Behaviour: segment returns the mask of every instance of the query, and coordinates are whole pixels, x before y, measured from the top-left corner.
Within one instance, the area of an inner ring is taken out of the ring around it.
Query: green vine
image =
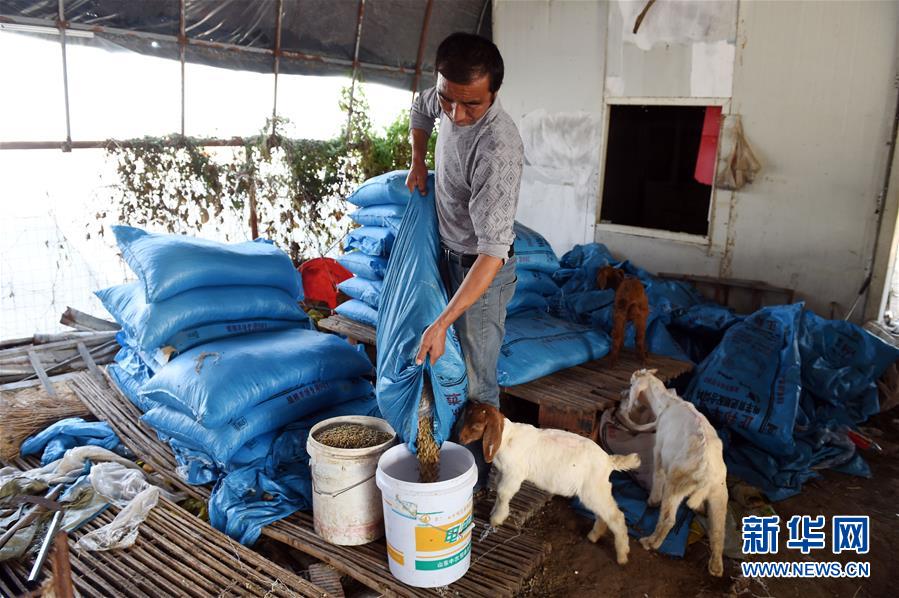
[[[338,137],[328,140],[290,139],[276,133],[287,124],[283,119],[266,123],[262,133],[244,140],[243,148],[212,148],[205,146],[203,140],[176,135],[160,138],[108,142],[107,151],[116,164],[117,182],[113,185],[115,210],[111,217],[120,223],[161,227],[172,233],[194,233],[209,229],[226,235],[226,222],[245,222],[245,230],[249,231],[249,205],[255,199],[259,235],[272,239],[288,252],[295,263],[324,254],[341,239],[353,225],[346,216],[347,203],[343,200],[362,181],[387,171],[408,168],[411,158],[411,148],[408,137],[409,117],[405,110],[382,133],[373,132],[367,100],[358,87],[354,97],[352,123],[348,134],[345,126]],[[346,115],[349,108],[349,88],[342,91],[340,105]],[[431,138],[428,159],[432,165],[435,137]],[[101,221],[109,216],[105,211],[97,214]]]

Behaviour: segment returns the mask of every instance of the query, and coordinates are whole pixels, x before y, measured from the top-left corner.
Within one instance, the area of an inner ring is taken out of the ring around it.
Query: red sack
[[[353,276],[353,274],[332,258],[316,258],[305,262],[299,267],[302,278],[305,300],[313,302],[322,302],[333,310],[337,305],[337,284]]]

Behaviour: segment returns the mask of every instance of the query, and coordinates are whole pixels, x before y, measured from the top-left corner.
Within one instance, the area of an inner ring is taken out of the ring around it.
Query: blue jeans
[[[497,363],[504,337],[507,304],[514,294],[517,280],[514,256],[505,263],[483,295],[453,324],[461,345],[468,375],[468,400],[489,404],[499,409],[499,388],[497,380]],[[453,297],[470,269],[442,257],[441,269],[449,297]]]

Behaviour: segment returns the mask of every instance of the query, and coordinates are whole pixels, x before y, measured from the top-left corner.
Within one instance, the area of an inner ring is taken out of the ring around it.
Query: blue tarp
[[[119,446],[120,442],[116,434],[106,422],[88,422],[81,418],[66,418],[52,424],[40,432],[26,439],[21,445],[20,452],[23,457],[42,452],[41,464],[45,465],[62,457],[67,450],[75,447],[90,445],[112,450]]]
[[[429,194],[425,197],[417,195],[409,203],[397,236],[383,287],[377,325],[378,376],[377,385],[378,404],[382,412],[402,440],[414,451],[417,434],[418,411],[425,375],[429,376],[434,396],[434,437],[439,445],[448,438],[452,427],[466,400],[467,374],[459,342],[452,327],[447,334],[444,354],[432,368],[429,361],[422,365],[414,364],[422,333],[436,320],[447,304],[447,295],[438,270],[439,240],[432,182],[428,183]]]

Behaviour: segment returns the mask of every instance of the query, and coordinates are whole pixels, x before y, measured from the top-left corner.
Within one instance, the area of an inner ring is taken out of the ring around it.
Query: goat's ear
[[[484,458],[487,463],[492,463],[496,453],[500,448],[504,423],[504,418],[498,409],[492,408],[488,408],[487,417],[482,440],[483,452]]]
[[[596,285],[598,289],[603,290],[607,287],[607,272],[605,268],[601,268],[601,269],[597,271]]]

